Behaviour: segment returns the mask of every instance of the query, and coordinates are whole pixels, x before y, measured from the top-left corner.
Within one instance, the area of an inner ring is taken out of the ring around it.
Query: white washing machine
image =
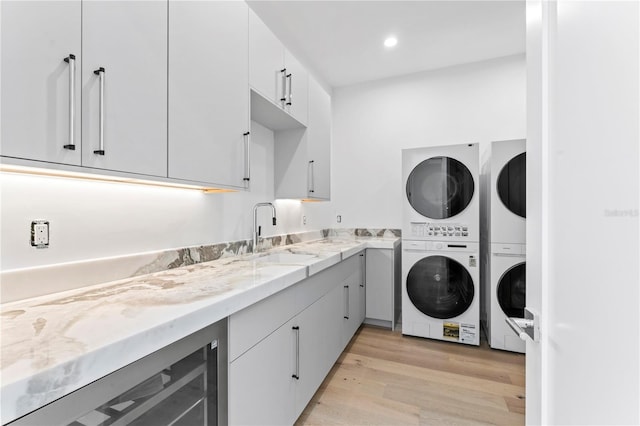
[[[487,327],[487,336],[490,346],[495,349],[524,353],[526,348],[526,343],[513,332],[506,322],[506,317],[524,318],[524,311],[526,299],[526,253],[524,244],[511,244],[493,243],[491,249],[490,291],[489,289],[490,303]]]
[[[421,241],[403,240],[402,267],[403,274],[402,305],[402,334],[430,338],[478,346],[480,337],[479,300],[478,243],[464,243],[448,241]]]
[[[493,142],[485,154],[480,178],[481,184],[481,263],[482,267],[481,284],[481,320],[491,348],[525,353],[525,343],[516,336],[506,323],[506,316],[519,318],[523,318],[526,290],[525,270],[526,266],[526,140],[510,140],[506,141]]]
[[[463,144],[447,146],[410,149],[402,150],[403,194],[403,211],[402,238],[408,240],[421,240],[463,242],[479,242],[479,144]]]

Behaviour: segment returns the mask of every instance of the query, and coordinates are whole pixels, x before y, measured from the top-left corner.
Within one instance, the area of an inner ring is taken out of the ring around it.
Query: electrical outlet
[[[306,216],[302,216],[302,224],[305,225],[307,224],[307,220]]]
[[[49,222],[44,220],[37,220],[31,222],[31,245],[37,248],[47,248],[49,245]]]
[[[337,215],[336,218],[337,223],[341,223],[342,219],[341,215]]]

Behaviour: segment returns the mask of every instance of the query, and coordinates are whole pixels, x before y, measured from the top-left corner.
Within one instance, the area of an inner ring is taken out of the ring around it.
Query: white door
[[[81,163],[80,135],[81,12],[81,1],[1,1],[1,104],[1,130],[0,155],[18,158],[77,165]],[[63,60],[71,55],[75,56],[74,92],[70,91],[70,74],[73,70],[72,65]],[[71,99],[76,113],[70,117],[69,108]]]
[[[527,6],[528,115],[527,158],[527,305],[541,314],[540,342],[527,341],[527,424],[640,424],[640,412],[639,287],[639,144],[640,6],[638,2],[616,1],[590,2],[529,0]]]
[[[169,14],[169,177],[217,184],[226,186],[243,187],[245,146],[243,134],[249,130],[248,56],[248,6],[243,2],[189,2],[170,0]]]
[[[82,60],[83,103],[82,114],[83,166],[158,176],[167,176],[167,1],[151,0],[147,1],[83,1]],[[103,146],[100,146],[100,76],[94,73],[104,67],[104,81]]]

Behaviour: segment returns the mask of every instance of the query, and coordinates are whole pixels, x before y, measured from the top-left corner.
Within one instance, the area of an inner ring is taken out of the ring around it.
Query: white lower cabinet
[[[295,332],[293,328],[293,319],[283,325],[241,356],[229,364],[228,372],[229,376],[228,391],[229,415],[228,419],[230,425],[285,425],[294,423],[294,405],[290,402],[295,399],[295,379],[291,376],[295,373],[294,356]]]
[[[355,255],[326,270],[321,272],[230,317],[229,328],[230,356],[228,393],[229,425],[280,425],[293,424],[302,412],[361,323],[362,290],[364,257]],[[290,319],[284,321],[282,313],[291,311],[287,307],[292,303],[295,308]],[[279,318],[280,326],[273,331],[274,316]],[[257,336],[251,324],[263,331],[264,336]],[[240,354],[247,343],[257,342]],[[348,312],[349,319],[344,318]]]
[[[394,249],[367,249],[366,258],[366,318],[364,321],[369,324],[388,327],[394,330],[395,324],[395,318],[399,310],[396,306],[400,301],[399,293],[400,267],[399,265],[400,253],[399,247]]]
[[[362,290],[364,285],[363,274],[364,276],[363,266],[364,252],[359,255],[356,255],[349,259],[357,265],[347,279],[343,284],[343,292],[344,296],[343,303],[344,308],[342,334],[342,346],[341,350],[344,349],[361,324],[364,319],[363,298],[364,295]]]

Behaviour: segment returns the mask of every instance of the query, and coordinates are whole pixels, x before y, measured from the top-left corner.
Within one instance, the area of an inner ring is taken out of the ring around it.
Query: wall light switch
[[[341,215],[337,215],[336,218],[337,223],[341,223],[342,218]]]
[[[47,248],[49,245],[49,222],[44,220],[37,220],[31,222],[31,245],[37,248]]]

